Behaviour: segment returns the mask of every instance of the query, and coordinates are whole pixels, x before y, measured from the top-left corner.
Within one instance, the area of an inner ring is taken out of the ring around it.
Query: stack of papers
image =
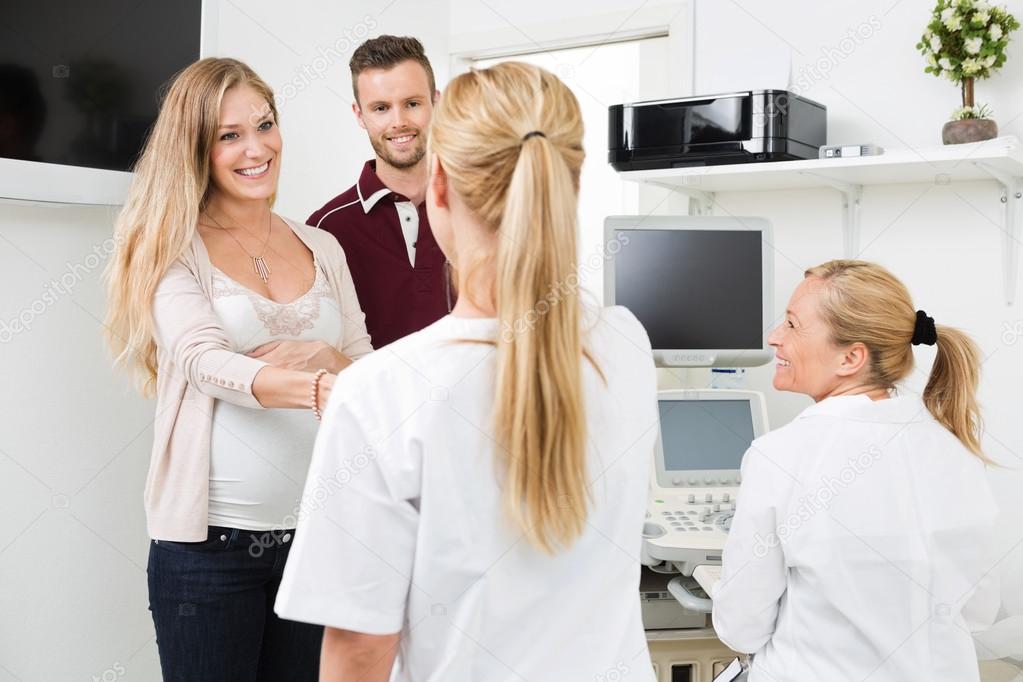
[[[736,657],[725,669],[714,678],[713,682],[730,682],[738,677],[742,672],[742,667],[738,657]]]
[[[713,590],[715,585],[720,581],[722,573],[722,567],[719,565],[714,566],[710,565],[700,565],[693,571],[693,576],[709,597],[713,599]]]

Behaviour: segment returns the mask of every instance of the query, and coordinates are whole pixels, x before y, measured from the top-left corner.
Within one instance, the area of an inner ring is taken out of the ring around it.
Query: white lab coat
[[[464,339],[495,339],[500,331],[497,320],[447,317],[356,362],[339,377],[329,400],[315,446],[300,519],[275,607],[284,618],[374,634],[402,632],[401,657],[405,669],[396,677],[414,682],[469,682],[601,680],[652,682],[654,677],[642,624],[639,590],[641,537],[647,502],[650,460],[657,436],[656,374],[646,332],[627,309],[605,308],[584,339],[602,375],[585,360],[582,365],[588,435],[589,500],[558,499],[559,504],[587,504],[588,514],[582,533],[570,547],[549,557],[529,544],[505,513],[498,451],[491,432],[496,357],[493,346]]]
[[[908,396],[876,401],[861,395],[829,398],[808,408],[791,423],[754,441],[742,462],[742,484],[735,515],[724,551],[722,578],[713,590],[713,622],[720,639],[736,651],[756,653],[750,682],[861,682],[970,682],[980,679],[970,630],[989,626],[999,605],[991,544],[996,511],[983,464],[931,416],[919,398]]]

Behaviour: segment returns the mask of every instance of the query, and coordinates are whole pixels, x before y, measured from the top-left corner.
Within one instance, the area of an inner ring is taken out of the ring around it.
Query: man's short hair
[[[423,67],[428,77],[431,100],[436,89],[433,71],[422,45],[416,38],[403,36],[382,35],[366,41],[355,50],[349,64],[351,72],[353,92],[358,103],[358,91],[357,80],[360,73],[367,69],[390,69],[405,61],[415,61]]]

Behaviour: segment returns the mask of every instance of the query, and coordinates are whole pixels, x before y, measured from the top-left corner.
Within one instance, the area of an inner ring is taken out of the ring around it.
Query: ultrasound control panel
[[[661,509],[657,522],[666,528],[679,532],[712,532],[716,530],[728,531],[734,514],[735,504],[731,499],[731,493],[724,493],[720,495],[721,502],[716,502],[713,494],[707,494],[705,498],[698,503],[694,499],[696,495],[689,495],[686,506],[665,506]]]
[[[659,392],[659,407],[661,425],[644,534],[643,563],[691,575],[697,565],[721,563],[721,553],[734,514],[741,483],[740,466],[742,457],[754,439],[767,432],[767,418],[762,394],[750,391],[714,390]]]

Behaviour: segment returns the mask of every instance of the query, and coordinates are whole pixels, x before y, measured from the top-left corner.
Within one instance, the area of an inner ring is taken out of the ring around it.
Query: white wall
[[[129,394],[112,372],[100,335],[105,302],[98,278],[112,247],[110,239],[114,209],[99,207],[45,207],[0,203],[0,375],[0,501],[4,521],[0,539],[0,680],[87,680],[126,669],[125,679],[157,679],[151,620],[146,609],[146,536],[140,496],[152,440],[152,405]]]
[[[97,273],[113,217],[110,209],[0,204],[0,326],[0,452],[0,585],[0,680],[157,680],[159,675],[145,586],[146,539],[141,499],[151,440],[152,405],[129,394],[124,381],[111,371],[99,335],[104,303]],[[682,3],[603,0],[555,4],[526,0],[511,4],[462,0],[422,2],[316,2],[293,8],[260,1],[221,4],[217,53],[245,59],[275,87],[280,97],[285,149],[279,212],[300,219],[352,183],[371,149],[351,116],[347,59],[364,36],[382,32],[415,34],[424,40],[441,85],[449,72],[448,51],[458,52],[487,31],[535,33],[557,23],[562,36],[576,26],[587,34],[613,36],[682,10]],[[964,327],[978,339],[988,357],[981,394],[987,414],[990,451],[1013,468],[991,474],[1008,519],[1004,527],[1006,550],[1022,535],[1023,431],[1018,424],[1019,385],[1023,377],[1023,344],[1003,341],[1004,325],[1023,324],[1022,303],[1007,309],[1001,299],[1000,203],[993,183],[967,185],[868,188],[863,201],[863,256],[884,263],[907,281],[917,301],[939,321]],[[873,141],[889,147],[936,144],[940,125],[959,97],[954,87],[922,73],[922,59],[913,48],[931,4],[928,0],[820,4],[805,0],[782,3],[717,3],[700,0],[697,9],[696,88],[723,68],[744,69],[730,49],[738,45],[793,54],[793,73],[874,14],[881,27],[803,93],[828,105],[831,141]],[[718,196],[720,212],[766,216],[774,222],[778,252],[776,309],[780,310],[804,267],[841,254],[839,199],[829,190],[797,192]],[[1017,34],[1008,65],[995,79],[978,84],[978,99],[990,102],[1005,130],[1023,137],[1023,34]],[[806,404],[797,397],[770,394],[772,423],[782,424]],[[32,329],[8,334],[12,319],[28,319]],[[1023,576],[1023,557],[1018,550],[1005,562]],[[751,383],[768,390],[768,370],[757,370]],[[69,290],[55,293],[50,283],[68,273]],[[689,94],[686,66],[676,77],[680,94]],[[672,64],[684,64],[685,46],[676,46]],[[1010,10],[1023,17],[1023,0],[1011,0]]]

